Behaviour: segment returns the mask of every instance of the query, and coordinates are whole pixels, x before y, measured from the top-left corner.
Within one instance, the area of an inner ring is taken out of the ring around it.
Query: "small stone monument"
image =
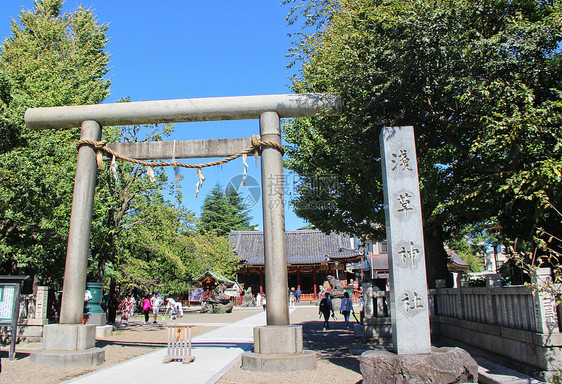
[[[551,268],[537,268],[533,283],[537,285],[538,290],[534,293],[535,297],[535,314],[537,326],[537,329],[542,330],[543,333],[549,335],[560,332],[557,312],[556,299],[546,287],[548,286],[548,282],[552,283],[551,272]]]
[[[47,306],[48,292],[49,288],[46,286],[39,286],[36,288],[35,299],[35,305],[30,306],[27,318],[23,320],[19,329],[19,337],[29,342],[41,342],[43,334],[43,326],[48,324],[47,313]]]
[[[345,291],[342,283],[332,275],[327,275],[326,280],[330,287],[329,293],[331,298],[334,311],[339,311],[341,307],[341,300],[344,296]]]
[[[326,279],[330,285],[331,289],[330,290],[330,296],[332,299],[335,298],[343,298],[345,292],[343,284],[333,276],[329,274],[326,278]]]
[[[208,296],[205,300],[206,305],[202,307],[201,312],[220,313],[231,313],[234,305],[229,296],[224,293],[226,286],[224,283],[220,283],[215,289],[212,294]]]
[[[33,326],[38,325],[42,326],[48,323],[47,314],[47,309],[48,295],[49,287],[45,286],[38,286],[35,297],[35,313],[34,317],[27,320],[27,325],[31,325]]]

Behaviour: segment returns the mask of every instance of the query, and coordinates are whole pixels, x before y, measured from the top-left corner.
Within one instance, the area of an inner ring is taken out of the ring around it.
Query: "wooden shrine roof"
[[[319,264],[330,261],[354,262],[359,260],[361,256],[361,252],[352,248],[352,243],[350,237],[344,234],[332,233],[328,235],[316,230],[297,230],[295,231],[286,231],[287,261],[288,264]],[[229,241],[231,246],[241,261],[248,265],[264,265],[264,256],[263,231],[232,231],[229,236]]]

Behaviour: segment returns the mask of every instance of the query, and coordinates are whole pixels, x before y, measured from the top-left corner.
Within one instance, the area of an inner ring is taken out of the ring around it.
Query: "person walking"
[[[295,307],[295,303],[296,297],[295,299],[294,287],[293,290],[290,291],[289,295],[289,299],[290,309],[294,309]]]
[[[132,295],[130,299],[131,304],[130,317],[133,317],[136,310],[137,301],[134,295]]]
[[[262,302],[262,295],[258,292],[255,299],[256,305],[257,307],[261,306]]]
[[[340,312],[343,316],[345,321],[345,328],[349,330],[349,323],[350,315],[351,313],[355,313],[353,309],[353,305],[351,299],[349,298],[349,294],[346,290],[346,292],[344,292],[344,297],[341,301]]]
[[[130,315],[131,311],[131,302],[129,298],[125,297],[121,302],[118,307],[118,310],[121,310],[121,324],[124,325],[128,325]]]
[[[151,299],[151,305],[154,318],[153,324],[157,324],[157,317],[159,313],[159,307],[162,303],[163,301],[158,293],[154,293]]]
[[[145,321],[145,325],[148,324],[150,312],[151,310],[151,304],[150,295],[148,294],[147,293],[143,301],[143,309]]]
[[[330,328],[329,324],[330,312],[334,317],[334,312],[332,302],[330,298],[330,295],[327,291],[324,296],[325,297],[321,299],[319,306],[319,315],[323,315],[324,317],[323,330],[331,329]]]

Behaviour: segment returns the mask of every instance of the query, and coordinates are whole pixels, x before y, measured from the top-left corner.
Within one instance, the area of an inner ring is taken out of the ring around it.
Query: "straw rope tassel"
[[[116,182],[117,181],[118,181],[117,165],[115,156],[112,156],[112,160],[111,162],[110,169],[112,172],[113,176]]]
[[[149,165],[148,167],[147,165],[147,175],[148,175],[151,182],[155,182],[156,181],[154,173],[153,167]]]
[[[199,192],[199,190],[205,180],[205,177],[203,176],[201,168],[198,168],[197,173],[197,175],[199,178],[198,182],[196,184],[196,190],[195,197],[197,197]]]
[[[246,161],[246,159],[247,155],[245,153],[243,156],[242,154],[243,170],[243,176],[240,185],[240,187],[244,187],[245,186],[245,182],[247,175],[247,169],[248,165]]]

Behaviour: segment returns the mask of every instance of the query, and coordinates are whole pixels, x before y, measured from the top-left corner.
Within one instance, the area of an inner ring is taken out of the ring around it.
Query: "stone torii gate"
[[[101,141],[102,126],[224,120],[259,119],[261,140],[281,144],[280,118],[313,117],[320,113],[336,113],[340,103],[335,97],[327,94],[290,94],[274,95],[169,100],[27,109],[24,121],[30,129],[64,129],[81,127],[80,141]],[[44,326],[43,349],[32,353],[32,360],[37,363],[56,366],[97,365],[104,361],[104,350],[95,347],[95,325],[82,325],[84,297],[94,195],[97,173],[95,146],[86,144],[79,147],[64,277],[60,323]],[[261,146],[262,166],[262,184],[266,287],[268,297],[267,326],[254,329],[254,353],[243,355],[243,363],[248,369],[263,370],[276,370],[282,365],[283,370],[311,369],[316,366],[315,353],[303,351],[302,327],[290,326],[287,293],[288,284],[283,190],[278,188],[270,188],[265,184],[283,175],[282,153],[274,145]],[[218,157],[236,154],[250,146],[250,139],[227,139],[223,140],[203,140],[188,142],[162,142],[135,144],[115,144],[111,147],[124,156],[145,159],[170,158],[173,153],[175,158]],[[291,342],[279,343],[280,338]]]
[[[266,286],[268,301],[266,314],[267,326],[254,328],[254,353],[242,354],[242,366],[246,369],[264,371],[291,371],[316,368],[315,352],[303,350],[302,326],[290,326],[287,291],[288,283],[283,190],[272,185],[283,173],[280,118],[314,117],[320,113],[337,114],[340,100],[329,94],[278,95],[170,100],[27,109],[24,122],[32,129],[81,127],[77,164],[66,260],[60,323],[43,326],[43,350],[31,352],[31,360],[40,364],[60,366],[95,366],[104,362],[104,350],[95,347],[95,325],[82,325],[83,309],[93,203],[97,173],[96,144],[101,140],[102,125],[121,125],[223,120],[259,119],[261,137],[259,151],[262,157],[262,192]],[[386,351],[366,351],[361,358],[361,371],[365,366],[364,382],[395,382],[395,378],[405,376],[404,367],[408,366],[408,377],[415,379],[432,377],[434,382],[466,382],[472,374],[461,378],[455,370],[445,379],[440,368],[418,370],[419,366],[460,366],[461,374],[477,364],[455,350],[435,351],[431,346],[421,211],[413,127],[385,127],[380,137],[384,185],[387,235],[390,245],[391,299],[394,348],[397,354]],[[232,156],[252,147],[258,150],[252,139],[228,139],[130,144],[112,144],[111,148],[122,155],[136,159],[191,158]]]

